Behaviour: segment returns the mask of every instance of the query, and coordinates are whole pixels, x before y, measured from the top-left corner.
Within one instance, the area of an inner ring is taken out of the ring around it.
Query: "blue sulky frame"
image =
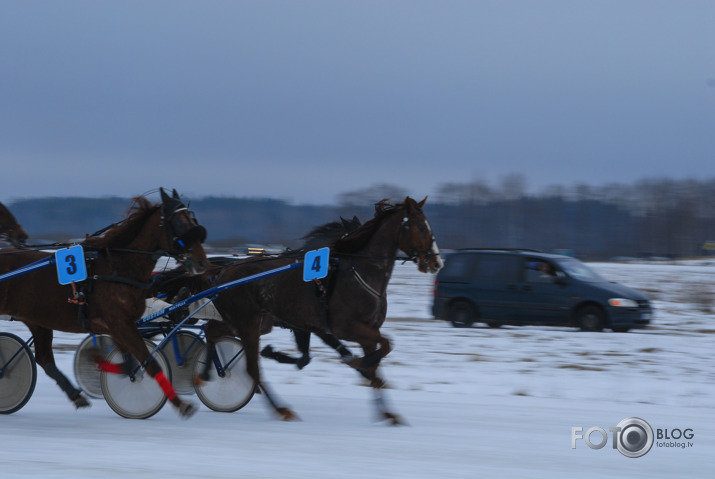
[[[208,304],[216,299],[221,292],[240,285],[299,268],[304,267],[304,281],[324,277],[327,273],[329,249],[324,247],[322,250],[308,252],[304,258],[305,262],[298,261],[294,263],[239,279],[213,287],[169,306],[161,310],[146,316],[137,321],[137,325],[140,331],[150,332],[159,329],[148,324],[152,321],[200,300],[208,298],[207,302],[200,306],[169,331],[162,340],[151,352],[151,357],[177,335],[178,331],[184,328],[193,328],[203,330],[203,326],[191,326],[186,324],[189,320]],[[18,350],[5,364],[0,364],[0,379],[7,367],[23,353],[28,356],[32,369],[30,373],[31,377],[27,379],[27,389],[21,401],[12,405],[6,409],[0,409],[0,414],[8,414],[19,410],[29,399],[33,392],[36,379],[36,369],[34,365],[34,359],[28,347],[32,345],[34,337],[30,337],[26,343],[16,336],[7,333],[1,334],[17,344]],[[40,260],[13,271],[0,275],[0,282],[52,265],[59,265],[63,260],[56,255]],[[61,275],[68,273],[58,269],[58,275],[61,283]],[[143,365],[138,365],[131,375],[136,374]],[[79,282],[85,278],[76,277]],[[83,262],[84,258],[80,256],[79,260]]]
[[[173,328],[166,336],[154,349],[151,353],[152,355],[165,346],[175,333],[179,330],[197,313],[211,302],[215,300],[219,293],[228,289],[247,283],[298,268],[304,265],[300,262],[296,262],[291,264],[242,278],[220,285],[216,286],[185,299],[177,302],[168,307],[146,316],[140,319],[137,324],[140,329],[152,321],[200,300],[205,298],[209,298],[207,302],[197,308]]]

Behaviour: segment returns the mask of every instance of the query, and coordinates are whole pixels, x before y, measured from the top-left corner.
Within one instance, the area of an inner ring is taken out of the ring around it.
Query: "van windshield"
[[[576,279],[586,282],[603,282],[607,281],[592,269],[577,259],[568,258],[558,261],[559,266],[570,276]]]

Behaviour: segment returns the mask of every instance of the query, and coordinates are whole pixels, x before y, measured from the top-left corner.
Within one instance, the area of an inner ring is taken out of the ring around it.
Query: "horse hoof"
[[[396,426],[403,425],[407,425],[407,423],[398,415],[393,413],[385,412],[384,415],[384,419],[387,420],[390,425]]]
[[[312,358],[308,356],[302,356],[302,357],[298,359],[297,364],[296,364],[298,369],[301,370],[310,363]]]
[[[300,421],[300,418],[291,410],[287,408],[282,407],[277,409],[277,412],[281,420],[286,421]]]
[[[197,412],[197,408],[195,407],[193,403],[187,402],[183,402],[179,407],[179,413],[181,418],[185,420],[191,417]]]
[[[90,402],[83,396],[82,397],[81,395],[76,398],[72,400],[73,403],[76,409],[87,408],[91,406]]]

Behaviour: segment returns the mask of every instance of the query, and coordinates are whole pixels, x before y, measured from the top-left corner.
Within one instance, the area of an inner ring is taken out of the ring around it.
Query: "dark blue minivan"
[[[618,332],[625,332],[633,328],[644,328],[651,322],[653,311],[646,294],[617,283],[609,282],[579,260],[571,257],[528,250],[487,250],[471,249],[458,251],[446,256],[445,265],[436,276],[432,312],[435,318],[447,320],[457,327],[471,326],[476,321],[495,327],[506,324],[517,325],[561,325],[576,326],[587,331],[599,331],[605,328]]]

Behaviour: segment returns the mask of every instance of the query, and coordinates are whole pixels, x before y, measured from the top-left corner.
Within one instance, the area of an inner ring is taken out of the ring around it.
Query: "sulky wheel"
[[[37,371],[35,359],[30,349],[22,339],[10,333],[0,333],[0,414],[11,414],[19,410],[28,402],[34,391],[37,377]]]
[[[146,419],[160,411],[167,399],[164,393],[154,378],[147,374],[144,368],[139,368],[130,379],[128,375],[103,372],[99,373],[102,392],[109,406],[119,415],[131,419]],[[153,356],[168,379],[171,380],[171,371],[162,351],[156,351]],[[111,363],[122,363],[125,359],[123,354],[118,348],[114,348],[108,353],[107,360]],[[129,356],[130,370],[135,371],[139,364],[133,357]],[[156,346],[152,341],[145,339],[148,350],[153,351]]]
[[[76,351],[74,361],[74,371],[76,380],[79,386],[88,396],[99,399],[103,397],[100,381],[100,372],[96,365],[93,348],[98,348],[105,358],[114,345],[112,338],[108,335],[89,335],[81,342]]]
[[[203,347],[203,341],[200,336],[192,332],[186,331],[178,331],[162,348],[165,357],[168,361],[172,375],[172,384],[177,394],[189,395],[195,393],[193,377],[196,359]]]
[[[209,379],[195,385],[196,394],[205,406],[215,411],[222,412],[234,412],[245,406],[252,398],[256,388],[255,380],[247,373],[245,352],[242,344],[238,339],[225,337],[220,339],[215,343],[218,360],[222,373],[219,372],[219,367],[214,363],[209,368]],[[203,346],[196,362],[194,371],[197,376],[205,370],[207,346]]]

